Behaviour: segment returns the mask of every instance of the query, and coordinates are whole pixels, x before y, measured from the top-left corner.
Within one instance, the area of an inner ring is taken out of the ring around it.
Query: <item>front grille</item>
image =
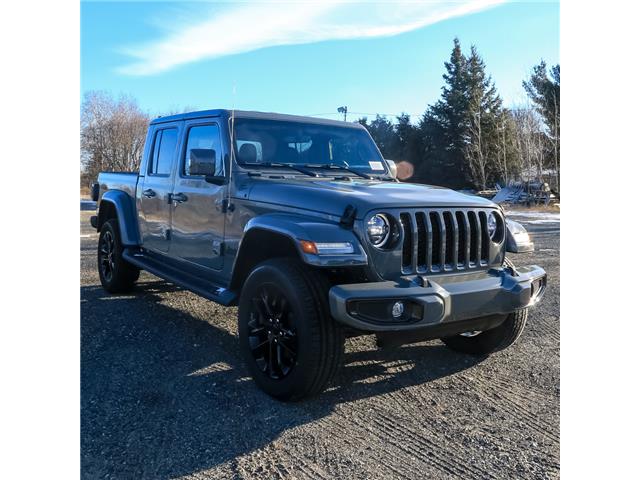
[[[402,274],[421,274],[465,270],[484,267],[489,264],[490,242],[487,225],[487,211],[476,209],[449,209],[445,210],[424,210],[401,212],[398,217],[403,231],[402,250]]]

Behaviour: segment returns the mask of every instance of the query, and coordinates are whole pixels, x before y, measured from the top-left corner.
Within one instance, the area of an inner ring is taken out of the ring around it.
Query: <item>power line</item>
[[[398,117],[402,115],[407,115],[410,117],[420,117],[424,114],[411,114],[404,112],[398,114],[382,113],[376,112],[378,113],[366,112],[354,112],[350,111],[345,113],[343,112],[334,112],[320,113],[304,115],[310,117],[324,116],[333,115],[363,115],[370,116],[393,117]]]

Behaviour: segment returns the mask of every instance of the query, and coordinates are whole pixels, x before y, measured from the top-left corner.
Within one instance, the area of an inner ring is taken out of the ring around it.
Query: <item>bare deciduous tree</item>
[[[86,94],[82,104],[81,117],[81,157],[82,175],[87,182],[95,179],[99,171],[136,171],[139,166],[144,147],[146,132],[150,118],[139,107],[134,99],[122,96],[116,100],[108,92],[91,91]]]
[[[476,184],[482,190],[486,189],[487,175],[488,157],[485,153],[485,148],[482,135],[482,122],[480,112],[472,115],[468,132],[469,138],[464,151],[465,156],[470,166],[473,177]]]
[[[516,159],[519,165],[518,169],[522,174],[523,180],[528,180],[534,177],[540,177],[544,168],[545,152],[545,138],[544,129],[540,117],[531,106],[527,105],[513,111],[513,116],[516,128]]]

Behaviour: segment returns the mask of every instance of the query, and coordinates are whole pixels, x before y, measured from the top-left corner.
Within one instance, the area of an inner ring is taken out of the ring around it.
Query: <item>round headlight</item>
[[[488,215],[487,222],[488,233],[491,239],[493,240],[497,231],[498,222],[497,217],[495,212],[493,212]]]
[[[389,222],[385,216],[381,214],[375,214],[367,223],[367,234],[370,242],[377,247],[384,245],[388,238],[390,233],[390,226]]]

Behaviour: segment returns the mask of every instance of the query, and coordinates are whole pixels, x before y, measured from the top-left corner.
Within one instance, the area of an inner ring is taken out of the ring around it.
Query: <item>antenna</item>
[[[231,195],[232,177],[233,167],[235,155],[234,136],[235,134],[234,130],[235,120],[235,106],[236,88],[236,84],[234,81],[232,92],[232,106],[230,122],[230,152],[229,175],[229,181],[227,187],[227,200],[226,198],[227,210],[231,204]]]

